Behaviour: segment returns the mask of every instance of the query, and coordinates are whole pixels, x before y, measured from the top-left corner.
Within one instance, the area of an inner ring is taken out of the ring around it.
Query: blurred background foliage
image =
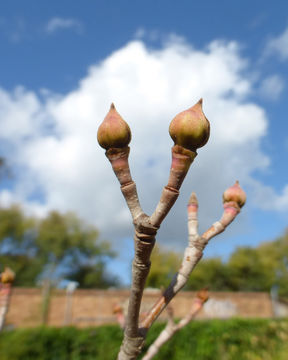
[[[287,320],[253,319],[229,319],[227,320],[193,321],[184,328],[160,349],[157,359],[184,360],[188,359],[207,360],[277,360],[287,360],[288,324]],[[108,360],[116,358],[123,336],[123,332],[118,325],[93,328],[79,329],[71,327],[54,328],[46,327],[30,329],[21,329],[0,333],[0,360],[81,360]],[[164,324],[155,323],[149,332],[143,354],[163,329]]]
[[[5,265],[11,267],[17,274],[15,282],[15,286],[35,286],[44,279],[50,279],[55,286],[63,279],[77,281],[82,288],[107,288],[113,286],[121,286],[119,279],[106,271],[107,264],[115,255],[108,241],[100,241],[97,229],[85,223],[72,213],[62,214],[56,211],[52,211],[44,218],[40,219],[26,215],[20,207],[15,205],[8,208],[0,208],[0,272]],[[186,290],[198,290],[204,287],[217,291],[269,291],[273,288],[278,290],[280,296],[288,297],[288,232],[286,231],[282,236],[273,241],[263,243],[256,248],[244,247],[237,248],[226,262],[219,258],[204,258],[195,269],[186,286]],[[168,285],[180,266],[182,255],[166,248],[156,245],[152,254],[152,262],[151,271],[147,283],[147,287],[160,288]]]
[[[256,248],[244,247],[237,248],[231,255],[229,259],[225,262],[220,258],[207,258],[202,259],[194,270],[192,275],[189,279],[185,290],[199,290],[204,287],[217,291],[269,291],[273,288],[277,288],[280,296],[288,297],[288,230],[282,236],[273,241],[264,242]],[[164,248],[156,247],[156,251],[153,252],[152,259],[151,274],[148,280],[148,286],[158,287],[169,282],[181,264],[182,255]]]
[[[63,279],[67,279],[79,282],[80,286],[86,288],[92,287],[97,288],[105,288],[117,285],[117,279],[106,272],[106,264],[115,254],[111,251],[110,244],[106,241],[100,241],[98,231],[93,227],[83,222],[73,213],[62,214],[56,211],[50,212],[45,218],[41,219],[25,215],[21,208],[15,205],[8,208],[0,208],[0,267],[8,266],[14,270],[17,275],[15,281],[15,286],[33,286],[45,279],[50,279],[55,286]]]
[[[78,282],[81,288],[107,288],[113,286],[122,286],[118,278],[106,271],[107,263],[116,255],[112,250],[108,241],[100,241],[97,229],[85,223],[73,213],[62,214],[56,211],[51,211],[46,217],[41,219],[27,215],[17,204],[9,207],[0,207],[0,273],[7,265],[17,273],[14,285],[24,287],[35,286],[47,279],[51,285],[58,285],[64,279]],[[281,296],[288,297],[288,229],[282,236],[273,241],[263,243],[256,248],[244,247],[237,248],[226,262],[219,258],[204,258],[196,267],[186,286],[185,290],[199,290],[205,287],[217,291],[269,291],[273,288]],[[171,280],[181,264],[182,254],[156,245],[153,251],[151,259],[152,264],[150,274],[147,281],[147,287],[160,288],[166,287]],[[0,180],[4,181],[13,175],[4,158],[0,156]]]

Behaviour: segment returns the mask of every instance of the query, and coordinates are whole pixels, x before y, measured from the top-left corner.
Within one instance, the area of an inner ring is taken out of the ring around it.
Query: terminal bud
[[[169,131],[171,137],[176,145],[179,145],[183,147],[192,151],[195,151],[206,144],[209,138],[210,132],[210,124],[208,120],[205,116],[202,110],[202,98],[195,105],[188,109],[176,115],[170,124]]]
[[[236,202],[240,208],[245,204],[246,200],[246,193],[242,189],[240,186],[238,181],[236,181],[234,185],[230,187],[224,192],[223,197],[223,202],[225,203],[232,202]]]
[[[112,102],[110,109],[108,113],[101,124],[98,129],[97,138],[99,145],[107,150],[111,148],[123,148],[127,147],[130,142],[131,138],[131,133],[130,129],[128,125],[116,110],[114,105]]]

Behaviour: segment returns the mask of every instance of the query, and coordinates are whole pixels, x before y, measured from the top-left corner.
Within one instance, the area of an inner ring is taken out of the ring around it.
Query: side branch
[[[180,269],[175,275],[173,279],[162,295],[150,310],[141,325],[143,333],[146,333],[161,313],[180,290],[185,286],[190,275],[195,267],[203,256],[203,251],[210,239],[220,233],[224,231],[227,226],[232,222],[241,209],[235,201],[224,203],[224,211],[221,219],[215,223],[201,236],[198,235],[197,228],[197,215],[198,203],[195,194],[192,194],[188,204],[188,226],[189,242],[188,246],[185,250],[184,255]]]
[[[171,314],[169,314],[169,319],[165,327],[154,342],[151,345],[148,349],[142,360],[151,360],[159,351],[162,346],[173,337],[173,335],[192,321],[202,308],[204,304],[208,299],[207,291],[203,290],[198,293],[196,298],[193,302],[190,310],[184,318],[182,318],[178,324],[174,322],[173,318],[171,318]],[[168,306],[167,309],[168,311]]]
[[[197,155],[197,152],[186,149],[178,145],[172,146],[172,159],[169,177],[168,183],[166,187],[164,187],[161,197],[157,206],[154,212],[150,217],[150,221],[154,226],[159,227],[164,219],[167,215],[177,199],[179,195],[179,190],[184,180],[189,169],[191,164]]]

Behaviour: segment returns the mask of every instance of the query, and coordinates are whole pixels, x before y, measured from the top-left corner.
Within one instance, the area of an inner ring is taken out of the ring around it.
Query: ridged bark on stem
[[[136,185],[132,179],[128,160],[129,156],[130,149],[128,146],[124,148],[111,148],[106,151],[106,155],[110,162],[112,166],[114,172],[121,186],[121,190],[132,216],[134,222],[137,217],[142,216],[143,211],[140,205]]]
[[[167,215],[177,199],[179,195],[179,190],[186,176],[191,164],[197,155],[196,151],[192,151],[184,148],[178,145],[172,146],[172,158],[169,176],[168,183],[166,187],[164,187],[161,197],[157,206],[154,212],[150,218],[150,222],[155,226],[159,227],[164,219]]]
[[[144,343],[144,336],[139,331],[139,317],[141,302],[146,280],[149,273],[151,263],[149,259],[155,243],[155,236],[153,232],[156,234],[156,229],[152,227],[148,231],[146,228],[146,233],[140,233],[135,230],[134,244],[135,242],[135,254],[132,266],[132,285],[129,298],[129,302],[126,323],[124,337],[118,356],[118,360],[128,360],[136,359],[140,352]]]

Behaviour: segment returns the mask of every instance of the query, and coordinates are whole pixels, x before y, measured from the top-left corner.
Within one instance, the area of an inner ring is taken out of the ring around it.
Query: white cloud
[[[158,30],[150,30],[148,31],[144,28],[141,27],[137,29],[134,35],[135,38],[138,39],[146,39],[150,41],[154,42],[161,39],[162,36],[160,31]]]
[[[39,202],[35,201],[23,201],[23,200],[22,196],[18,197],[18,194],[6,189],[5,189],[1,191],[0,196],[0,201],[1,207],[6,208],[8,208],[13,205],[17,204],[21,204],[21,206],[24,210],[27,215],[35,215],[39,218],[44,218],[49,210],[50,209],[46,208],[45,204],[40,204]]]
[[[52,17],[48,22],[46,26],[46,32],[51,34],[56,32],[57,31],[65,29],[71,29],[79,33],[81,32],[83,27],[81,22],[80,21],[76,19],[70,18]]]
[[[12,164],[16,164],[20,169],[15,189],[8,194],[2,193],[2,199],[16,199],[40,214],[47,209],[74,210],[82,217],[96,225],[105,237],[116,240],[125,236],[132,236],[130,218],[117,182],[110,165],[96,139],[97,129],[109,109],[110,103],[114,101],[119,112],[130,125],[132,132],[130,163],[132,172],[144,210],[148,213],[152,212],[167,181],[170,164],[170,150],[172,143],[168,133],[169,123],[177,113],[193,105],[200,97],[204,97],[204,110],[211,124],[211,137],[207,145],[201,149],[183,186],[180,197],[159,234],[166,242],[180,238],[179,244],[186,242],[186,204],[192,190],[197,192],[200,203],[200,219],[202,228],[208,226],[221,215],[221,193],[237,179],[254,191],[253,171],[267,168],[270,159],[261,151],[260,143],[266,132],[268,122],[264,110],[258,105],[247,100],[253,86],[250,79],[242,74],[248,62],[240,56],[237,43],[214,42],[204,51],[197,50],[182,41],[170,41],[163,49],[151,50],[138,40],[129,43],[98,64],[91,66],[86,77],[81,80],[77,89],[61,97],[48,92],[43,103],[36,94],[20,88],[11,93],[0,90],[0,116],[2,152]],[[287,203],[271,190],[270,203],[274,209],[284,210],[288,207]],[[30,201],[32,194],[40,190],[45,200],[43,204]],[[261,183],[256,189],[261,190]]]
[[[252,197],[254,204],[259,208],[265,210],[279,211],[285,213],[288,209],[288,185],[285,186],[279,195],[272,187],[264,185],[258,181],[250,178],[250,185],[252,189],[253,187]]]
[[[288,27],[287,27],[282,34],[281,34],[277,37],[271,38],[268,42],[266,48],[266,54],[271,55],[275,55],[279,56],[281,60],[287,60],[288,58]]]
[[[285,84],[283,80],[279,75],[275,74],[276,75],[272,75],[265,78],[260,85],[260,87],[259,91],[262,96],[267,99],[274,100],[278,99],[283,90],[284,90]]]

